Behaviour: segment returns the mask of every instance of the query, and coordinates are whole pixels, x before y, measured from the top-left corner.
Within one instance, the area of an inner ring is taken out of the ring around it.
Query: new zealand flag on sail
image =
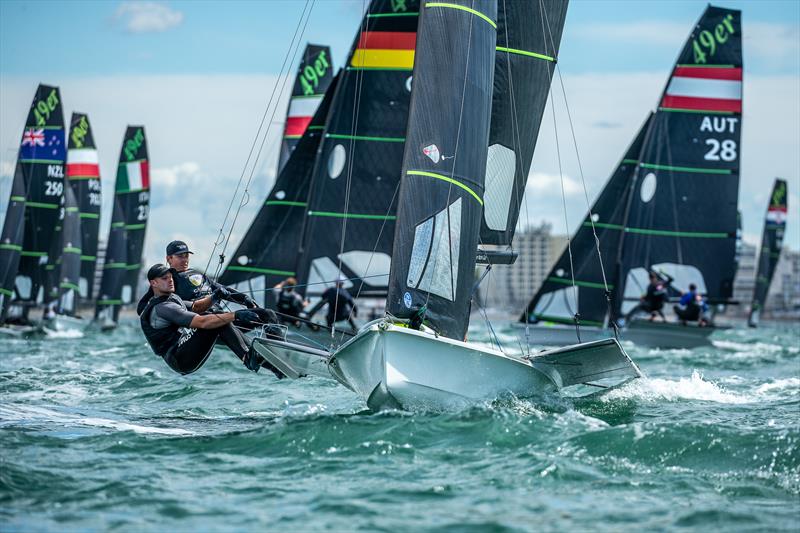
[[[21,143],[19,160],[31,160],[33,159],[58,161],[63,162],[66,157],[65,136],[64,129],[57,129],[29,128],[24,131]]]

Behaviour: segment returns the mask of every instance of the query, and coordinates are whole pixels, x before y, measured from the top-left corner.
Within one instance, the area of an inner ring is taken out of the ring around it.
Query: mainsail
[[[305,132],[316,112],[333,79],[333,66],[329,47],[312,44],[307,44],[297,72],[287,113],[279,159],[278,174],[283,170],[292,152]]]
[[[764,307],[775,270],[779,261],[786,224],[788,206],[787,199],[787,181],[776,178],[766,215],[759,257],[752,304],[748,322],[750,326],[757,326],[761,311]]]
[[[580,322],[586,325],[603,326],[608,315],[602,266],[596,248],[593,226],[599,240],[600,253],[605,265],[614,265],[622,233],[617,229],[624,225],[626,200],[630,190],[630,182],[639,161],[638,157],[652,118],[652,112],[641,128],[591,209],[593,220],[588,213],[571,240],[572,260],[574,267],[575,288],[573,290],[569,250],[564,250],[521,317],[519,321],[536,323],[541,320],[551,322],[573,324],[576,312],[580,317]],[[609,291],[615,288],[611,281],[607,279]],[[608,269],[605,276],[611,276],[613,271]]]
[[[468,326],[478,240],[482,220],[484,183],[491,116],[496,39],[496,1],[484,0],[424,4],[420,19],[420,30],[414,67],[414,80],[403,161],[398,211],[387,300],[387,312],[397,317],[407,318],[416,313],[424,313],[427,323],[444,336],[460,340],[464,338]],[[455,48],[462,53],[450,54]]]
[[[101,204],[101,185],[98,156],[88,116],[81,113],[72,113],[71,124],[68,140],[67,163],[67,181],[74,194],[79,212],[81,232],[81,247],[79,284],[81,298],[88,300],[94,299],[93,289],[97,258],[99,228]]]
[[[112,218],[106,251],[100,290],[97,302],[96,317],[102,316],[105,309],[111,309],[111,315],[105,317],[113,322],[117,321],[120,305],[131,302],[138,282],[147,220],[149,212],[149,192],[150,186],[148,152],[143,126],[129,126],[126,131],[121,150],[117,173]]]
[[[498,1],[497,37],[492,108],[492,117],[485,184],[484,209],[480,240],[481,245],[511,245],[545,106],[557,56],[568,4],[565,0],[541,0],[536,2]]]
[[[313,167],[333,93],[337,83],[335,79],[304,133],[292,152],[288,161],[281,171],[264,204],[231,258],[220,278],[220,282],[227,285],[251,281],[255,278],[265,277],[265,287],[270,288],[287,276],[294,276],[303,224],[307,208],[308,195]]]
[[[23,167],[18,163],[12,179],[9,202],[6,210],[2,233],[0,237],[0,323],[4,322],[8,312],[9,304],[13,298],[16,274],[18,269],[23,242],[24,230],[25,197],[26,191]]]
[[[27,119],[18,157],[17,172],[21,172],[25,183],[24,235],[16,282],[16,295],[19,300],[30,304],[35,303],[39,295],[39,290],[47,281],[47,265],[53,248],[59,237],[58,231],[64,192],[64,166],[66,155],[64,121],[59,88],[39,85]]]
[[[359,278],[355,295],[385,296],[388,275],[408,110],[419,4],[415,1],[375,0],[370,4],[337,85],[313,174],[302,247],[296,270],[301,284],[310,284],[309,293],[318,293],[326,288],[320,283],[334,281],[340,275],[348,279]]]
[[[81,221],[79,207],[72,187],[66,187],[64,195],[65,199],[64,206],[64,217],[62,221],[60,258],[57,264],[56,290],[58,299],[57,310],[59,314],[73,315],[75,313],[80,289],[79,282],[81,269],[82,237]]]

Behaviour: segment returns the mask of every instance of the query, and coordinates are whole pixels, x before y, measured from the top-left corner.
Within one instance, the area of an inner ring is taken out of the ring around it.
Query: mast
[[[356,278],[354,296],[385,296],[388,277],[409,101],[419,5],[418,1],[374,0],[370,5],[352,47],[331,103],[331,111],[314,169],[303,237],[296,268],[298,282],[310,285],[308,293],[319,294],[339,276],[349,279]]]
[[[568,5],[566,0],[539,0],[535,2],[498,1],[497,38],[491,124],[486,175],[486,187],[480,241],[481,245],[511,245],[541,123],[549,93]]]
[[[26,193],[24,216],[24,235],[16,282],[16,295],[19,300],[28,305],[34,304],[38,298],[39,290],[47,281],[46,265],[56,259],[49,256],[58,237],[58,230],[64,191],[64,165],[66,157],[64,122],[60,93],[57,87],[39,85],[27,119],[18,158],[18,166],[24,178]]]
[[[496,1],[461,1],[444,3],[429,2],[421,8],[414,69],[414,79],[406,140],[387,301],[387,312],[401,319],[422,311],[427,323],[442,335],[459,340],[464,338],[468,325],[476,256],[483,209],[483,197],[493,93],[493,78],[496,56]]]
[[[278,176],[287,163],[292,152],[305,132],[316,112],[333,79],[333,71],[330,47],[308,43],[298,68],[288,108],[281,146],[278,170]]]
[[[101,202],[101,183],[97,151],[90,123],[87,114],[73,112],[68,140],[67,165],[67,181],[74,194],[79,212],[81,235],[80,273],[79,277],[80,295],[83,299],[90,300],[94,299],[93,288],[97,257]]]
[[[776,179],[773,188],[766,214],[762,237],[753,297],[748,323],[752,327],[757,326],[768,295],[769,290],[780,256],[786,224],[788,205],[787,182],[782,179]]]
[[[647,270],[656,269],[675,278],[674,288],[684,290],[693,282],[711,303],[723,303],[731,297],[735,272],[735,258],[742,117],[742,51],[740,11],[708,6],[686,42],[664,90],[643,145],[632,181],[628,212],[620,228],[619,251],[621,261],[614,301],[616,316],[634,305],[646,284]]]

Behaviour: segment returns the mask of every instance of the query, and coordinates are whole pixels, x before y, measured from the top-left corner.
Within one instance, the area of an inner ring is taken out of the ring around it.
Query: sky
[[[177,238],[187,240],[205,265],[240,177],[253,175],[247,202],[231,232],[230,256],[275,179],[279,140],[292,81],[279,76],[297,30],[298,40],[330,45],[336,67],[342,66],[366,4],[361,0],[316,0],[306,26],[297,27],[307,3],[303,0],[131,2],[2,0],[0,4],[0,211],[4,211],[23,125],[38,82],[60,86],[67,122],[72,111],[88,112],[98,147],[104,191],[112,191],[122,135],[127,124],[144,124],[151,158],[151,211],[144,262],[160,261],[166,243]],[[650,110],[654,109],[679,50],[707,3],[701,0],[639,1],[573,0],[570,4],[559,56],[559,75],[554,84],[555,121],[549,107],[542,125],[521,216],[523,226],[549,222],[557,234],[573,231],[587,209],[576,152],[577,147],[589,200],[597,195]],[[758,245],[772,180],[779,176],[789,180],[789,217],[786,244],[796,250],[800,244],[800,1],[728,1],[718,5],[743,10],[744,100],[740,196],[745,240]],[[269,123],[262,153],[254,165],[244,167],[265,109]],[[110,217],[110,196],[105,194],[101,234],[105,236]],[[559,191],[563,179],[567,202],[566,221]],[[576,141],[572,141],[567,105]]]

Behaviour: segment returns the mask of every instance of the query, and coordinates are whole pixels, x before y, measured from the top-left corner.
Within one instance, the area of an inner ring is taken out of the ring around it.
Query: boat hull
[[[627,324],[622,333],[622,338],[641,346],[668,349],[688,349],[712,345],[711,337],[714,332],[725,328],[715,327],[701,327],[694,325],[684,325],[673,323],[654,322],[638,320],[634,320]]]
[[[43,321],[41,326],[43,331],[48,332],[48,331],[61,333],[69,331],[83,331],[87,325],[87,321],[83,319],[65,315],[56,315],[55,317]]]
[[[513,324],[517,336],[522,346],[562,346],[577,343],[578,339],[575,327],[561,324],[545,323],[527,324],[519,322]],[[613,334],[607,330],[592,326],[580,326],[580,341],[584,342],[604,339]]]

